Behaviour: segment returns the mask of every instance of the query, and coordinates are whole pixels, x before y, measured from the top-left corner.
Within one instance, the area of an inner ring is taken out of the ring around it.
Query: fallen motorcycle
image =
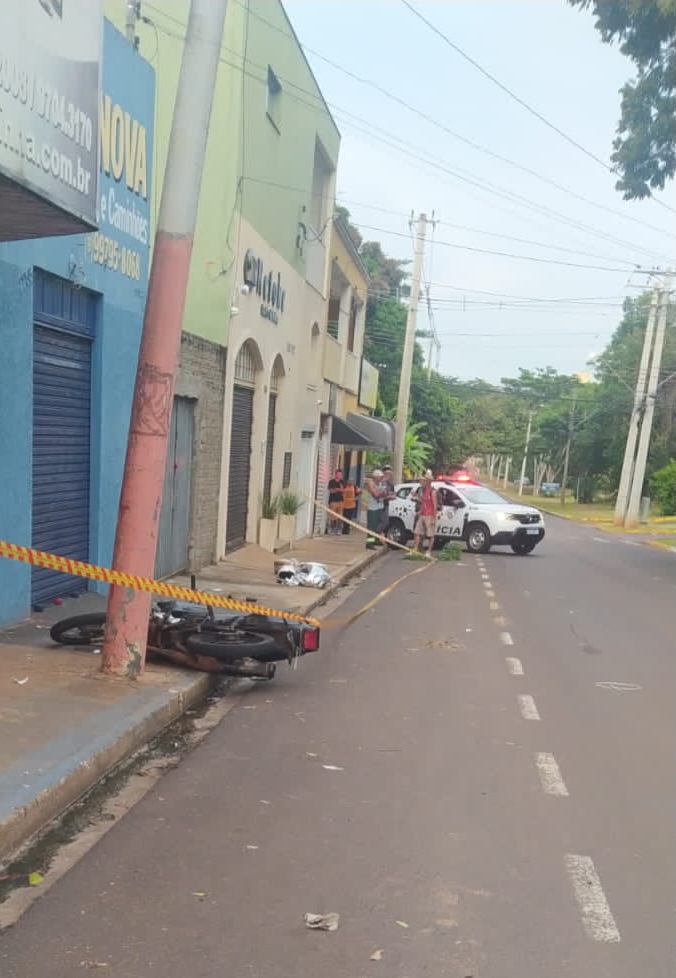
[[[212,608],[190,602],[168,600],[155,602],[151,609],[148,628],[147,651],[148,656],[168,659],[176,664],[201,671],[255,679],[273,679],[277,663],[285,660],[292,664],[302,655],[319,650],[319,626],[261,613],[247,614],[225,611],[215,615]],[[105,636],[106,612],[96,612],[62,619],[50,628],[50,637],[57,644],[78,646],[83,645],[93,646],[102,644]]]

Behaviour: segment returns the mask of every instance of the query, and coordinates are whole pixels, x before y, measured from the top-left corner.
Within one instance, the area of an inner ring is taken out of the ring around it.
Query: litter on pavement
[[[326,914],[319,914],[307,912],[304,916],[305,925],[311,929],[316,929],[328,931],[336,931],[338,928],[340,917],[338,913],[331,912]]]
[[[323,589],[331,583],[331,578],[324,564],[313,562],[298,562],[293,559],[282,564],[276,572],[278,582],[287,586],[302,586]]]

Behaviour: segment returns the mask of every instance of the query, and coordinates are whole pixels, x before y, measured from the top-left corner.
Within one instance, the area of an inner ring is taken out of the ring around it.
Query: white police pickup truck
[[[432,483],[438,492],[439,505],[434,546],[442,546],[450,540],[464,541],[470,553],[487,553],[492,546],[509,546],[516,555],[529,555],[545,536],[544,521],[540,512],[533,507],[511,503],[487,487],[436,481]],[[399,484],[395,489],[395,497],[389,504],[388,539],[405,545],[413,536],[416,514],[416,503],[408,497],[418,485],[417,481]]]

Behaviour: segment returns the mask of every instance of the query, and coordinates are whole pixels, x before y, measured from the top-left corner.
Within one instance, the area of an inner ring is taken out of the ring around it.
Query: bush
[[[652,496],[660,507],[663,516],[669,516],[676,515],[676,459],[670,459],[669,463],[654,473],[649,481]]]

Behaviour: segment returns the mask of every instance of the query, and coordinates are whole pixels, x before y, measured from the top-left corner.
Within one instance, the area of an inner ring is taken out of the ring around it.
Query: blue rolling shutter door
[[[91,352],[91,339],[86,333],[93,332],[93,302],[86,302],[83,294],[70,298],[70,284],[45,276],[36,281],[36,323],[34,329],[33,381],[33,445],[32,544],[34,548],[85,561],[89,560]],[[40,604],[59,596],[86,591],[87,581],[41,568],[32,568],[32,604]]]

